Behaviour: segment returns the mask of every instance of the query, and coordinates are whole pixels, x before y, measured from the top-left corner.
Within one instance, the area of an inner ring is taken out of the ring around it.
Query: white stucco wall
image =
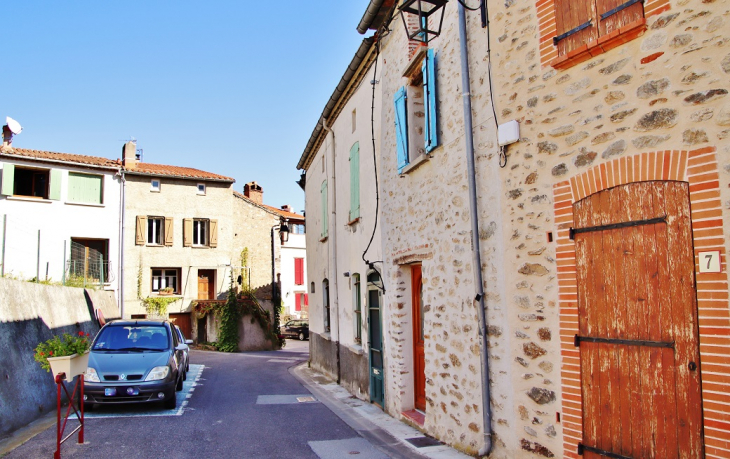
[[[284,314],[301,318],[307,316],[306,306],[303,306],[301,311],[295,311],[295,299],[297,293],[308,294],[306,250],[306,234],[294,234],[290,233],[288,241],[280,248],[281,258],[281,280],[282,300],[284,307]],[[296,285],[295,280],[295,258],[300,258],[304,259],[303,285]]]
[[[39,264],[40,279],[49,279],[53,282],[61,282],[64,271],[64,258],[69,261],[71,238],[103,239],[108,241],[108,254],[113,271],[104,288],[117,292],[120,272],[119,234],[120,230],[120,183],[113,170],[81,167],[75,165],[41,162],[29,162],[3,159],[0,163],[0,170],[7,164],[19,166],[61,170],[60,200],[25,198],[0,195],[0,226],[5,217],[5,262],[4,271],[6,276],[27,279],[35,278]],[[69,202],[67,198],[69,171],[103,176],[103,205],[88,205]]]

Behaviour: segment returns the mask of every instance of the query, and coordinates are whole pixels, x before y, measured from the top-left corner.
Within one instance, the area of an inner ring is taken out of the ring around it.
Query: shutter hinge
[[[579,32],[588,27],[592,26],[592,19],[589,19],[588,21],[564,33],[553,38],[554,45],[557,46],[558,42],[574,34]]]

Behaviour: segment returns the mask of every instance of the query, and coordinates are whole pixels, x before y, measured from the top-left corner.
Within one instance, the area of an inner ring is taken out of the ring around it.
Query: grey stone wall
[[[353,349],[348,346],[340,345],[340,384],[359,399],[369,401],[369,359],[367,353],[360,349]]]
[[[310,364],[313,369],[325,375],[332,380],[337,380],[337,348],[336,343],[328,339],[324,338],[319,334],[310,331],[309,339],[310,341]]]
[[[56,385],[52,375],[41,368],[33,357],[35,347],[40,343],[63,333],[75,334],[81,331],[95,335],[99,330],[94,311],[100,308],[107,320],[117,318],[119,314],[113,292],[89,290],[67,287],[45,285],[0,278],[0,414],[0,439],[56,408]]]

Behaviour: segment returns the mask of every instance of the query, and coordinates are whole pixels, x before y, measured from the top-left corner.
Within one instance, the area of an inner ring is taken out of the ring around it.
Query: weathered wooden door
[[[192,332],[191,313],[170,313],[169,317],[172,322],[180,328],[186,339],[190,338],[192,336]]]
[[[214,270],[198,270],[198,299],[205,300],[211,299],[215,299],[215,291]]]
[[[426,407],[425,386],[425,364],[424,341],[423,313],[422,296],[422,271],[421,264],[411,265],[411,283],[412,305],[413,334],[414,376],[414,402],[415,408],[425,412]]]
[[[640,182],[612,188],[590,196],[574,205],[579,332],[574,343],[580,347],[581,381],[583,408],[583,440],[579,448],[586,458],[694,458],[703,457],[703,427],[696,296],[694,284],[694,260],[687,184],[682,182]]]

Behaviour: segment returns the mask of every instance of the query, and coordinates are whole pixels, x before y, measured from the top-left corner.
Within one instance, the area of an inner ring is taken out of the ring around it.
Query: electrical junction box
[[[513,120],[498,126],[498,142],[499,146],[509,145],[518,141],[519,139],[519,124],[517,120]]]

